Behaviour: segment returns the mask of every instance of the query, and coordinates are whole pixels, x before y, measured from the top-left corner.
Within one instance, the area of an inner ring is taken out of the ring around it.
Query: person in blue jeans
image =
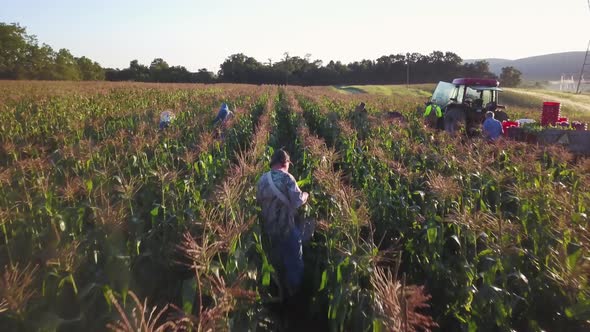
[[[502,123],[494,118],[494,114],[491,110],[486,113],[486,118],[483,124],[483,134],[486,139],[491,142],[495,141],[499,139],[503,133]]]
[[[256,197],[258,204],[262,207],[263,229],[270,242],[269,254],[271,263],[278,271],[280,282],[287,290],[289,295],[293,295],[300,288],[303,277],[303,253],[302,249],[303,231],[296,221],[297,209],[306,203],[309,195],[299,188],[294,178],[289,172],[290,158],[286,151],[280,149],[273,154],[270,164],[271,170],[262,175],[257,185]]]

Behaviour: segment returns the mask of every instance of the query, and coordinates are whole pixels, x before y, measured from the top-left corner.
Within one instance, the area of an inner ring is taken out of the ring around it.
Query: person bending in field
[[[169,110],[163,111],[160,115],[159,129],[162,130],[168,128],[175,117],[173,112]]]
[[[306,203],[308,198],[308,193],[301,191],[294,178],[289,172],[290,158],[287,152],[281,149],[273,154],[270,163],[271,170],[263,174],[257,184],[256,200],[262,209],[263,229],[270,243],[269,254],[271,263],[278,271],[281,286],[285,286],[290,296],[294,295],[302,284],[303,270],[302,242],[304,238],[304,229],[296,220],[297,209]]]
[[[492,142],[497,140],[502,136],[503,130],[502,123],[494,118],[494,112],[488,111],[486,114],[486,119],[483,123],[483,135],[487,140]]]
[[[229,109],[228,105],[226,103],[222,103],[222,104],[215,119],[213,121],[213,126],[215,126],[215,137],[222,140],[225,138],[225,131],[228,124],[229,119],[234,115]]]
[[[360,113],[365,113],[367,112],[365,106],[367,105],[363,102],[360,103],[360,104],[355,107],[355,112]]]
[[[222,104],[215,119],[214,118],[213,123],[214,125],[218,123],[224,124],[232,115],[232,113],[229,109],[228,105],[226,103],[222,103]]]

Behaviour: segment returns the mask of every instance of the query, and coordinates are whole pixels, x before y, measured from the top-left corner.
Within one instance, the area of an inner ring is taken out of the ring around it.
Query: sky
[[[264,62],[280,60],[286,51],[292,56],[311,54],[311,58],[324,61],[339,60],[345,63],[365,59],[375,59],[383,55],[411,52],[427,54],[435,50],[455,52],[464,59],[497,58],[516,59],[530,56],[569,51],[585,51],[590,35],[590,11],[586,0],[354,0],[300,0],[294,1],[246,0],[105,0],[101,1],[81,0],[0,0],[0,22],[11,23],[16,22],[27,28],[27,33],[37,36],[39,42],[48,44],[55,50],[66,47],[76,56],[86,56],[106,67],[125,68],[133,58],[148,66],[154,58],[161,58],[171,65],[182,65],[193,71],[202,68],[217,72],[221,63],[231,54],[242,53]]]

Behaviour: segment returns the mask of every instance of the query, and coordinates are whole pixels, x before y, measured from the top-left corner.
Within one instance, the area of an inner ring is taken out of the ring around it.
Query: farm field
[[[586,122],[590,120],[590,95],[586,94],[577,94],[546,90],[540,90],[514,89],[510,88],[506,90],[506,95],[509,99],[507,101],[530,107],[536,105],[541,105],[543,101],[553,101],[561,103],[563,113],[569,116]]]
[[[542,147],[507,141],[491,144],[424,128],[418,110],[429,95],[429,86],[403,87],[291,87],[235,85],[16,82],[0,83],[0,331],[140,331],[170,330],[211,331],[301,331],[586,331],[590,329],[590,238],[587,209],[590,205],[590,161],[555,147]],[[267,169],[273,150],[284,147],[292,157],[292,174],[311,196],[303,214],[318,221],[316,232],[304,248],[304,288],[295,301],[280,305],[255,200],[256,181]],[[520,102],[502,98],[516,117],[539,118],[537,101]],[[211,123],[221,102],[227,102],[235,113],[221,135]],[[159,112],[173,109],[177,118],[167,130],[158,131]],[[350,112],[361,100],[368,106],[366,118]],[[405,123],[389,119],[386,110],[398,110],[406,117]]]
[[[586,94],[577,94],[541,89],[503,88],[504,92],[500,96],[500,103],[505,104],[509,106],[508,110],[509,116],[513,119],[528,117],[539,121],[541,108],[544,101],[552,101],[561,103],[561,109],[562,115],[576,121],[590,122],[590,95]],[[354,94],[358,95],[367,94],[375,94],[404,99],[410,97],[418,97],[423,102],[428,100],[437,84],[413,84],[408,87],[404,85],[365,85],[337,86],[333,87],[334,90],[344,94]]]
[[[345,93],[362,94],[360,93],[377,94],[389,96],[406,97],[410,96],[417,97],[422,97],[426,99],[430,97],[436,85],[434,84],[423,84],[419,85],[411,85],[409,89],[404,85],[364,85],[342,86],[333,87],[338,91]]]

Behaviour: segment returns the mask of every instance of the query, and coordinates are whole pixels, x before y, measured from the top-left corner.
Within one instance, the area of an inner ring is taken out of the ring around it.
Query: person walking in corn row
[[[367,105],[363,102],[356,106],[354,110],[349,114],[349,118],[351,123],[353,127],[357,132],[357,134],[360,139],[365,139],[368,135],[370,130],[370,126],[368,117],[368,113],[365,107]]]
[[[294,295],[300,288],[303,277],[303,260],[302,243],[306,237],[304,228],[296,222],[297,209],[306,203],[309,195],[299,188],[294,178],[289,172],[290,158],[287,152],[281,149],[273,154],[270,163],[271,170],[262,175],[257,185],[256,197],[258,204],[262,207],[263,229],[270,243],[269,254],[271,263],[278,271],[281,286],[286,288],[289,296]]]

